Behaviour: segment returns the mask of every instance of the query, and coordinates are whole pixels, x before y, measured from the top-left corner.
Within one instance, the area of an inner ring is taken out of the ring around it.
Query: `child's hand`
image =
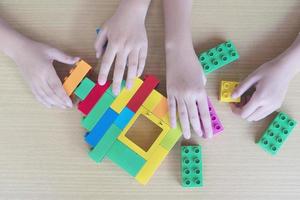
[[[149,0],[145,1],[128,0],[126,1],[121,1],[120,5],[115,14],[102,26],[95,43],[96,57],[99,58],[102,56],[102,58],[98,80],[99,84],[103,85],[106,81],[111,67],[115,59],[115,64],[113,78],[113,91],[116,95],[120,92],[120,88],[126,66],[128,66],[127,78],[126,83],[127,88],[131,88],[134,79],[142,74],[145,64],[147,53],[148,44],[145,26],[144,22],[147,10],[150,2]]]
[[[176,127],[176,104],[178,109],[179,117],[184,137],[187,139],[191,138],[190,124],[192,125],[193,129],[200,137],[203,136],[207,138],[212,137],[212,128],[210,116],[208,108],[207,95],[205,89],[206,78],[205,77],[200,63],[199,62],[192,46],[187,48],[178,45],[172,50],[167,50],[166,54],[167,74],[167,88],[171,125],[172,127]]]
[[[72,107],[72,102],[64,90],[61,82],[53,66],[53,61],[55,60],[66,64],[73,65],[80,59],[67,55],[59,50],[44,44],[29,40],[24,41],[26,42],[19,44],[19,47],[12,57],[21,71],[24,78],[28,83],[36,99],[49,108],[53,106],[56,106],[61,108]]]

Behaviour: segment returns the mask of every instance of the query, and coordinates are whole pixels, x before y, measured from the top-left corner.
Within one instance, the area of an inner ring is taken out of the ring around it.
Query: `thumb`
[[[232,99],[233,98],[235,99],[240,97],[241,96],[249,89],[255,84],[256,84],[259,79],[259,76],[255,74],[250,74],[245,80],[241,82],[237,88],[235,90],[232,95]]]
[[[50,54],[50,55],[52,58],[53,59],[62,63],[63,63],[67,64],[72,65],[79,61],[81,59],[78,57],[74,57],[70,56],[63,52],[57,49],[51,49]]]

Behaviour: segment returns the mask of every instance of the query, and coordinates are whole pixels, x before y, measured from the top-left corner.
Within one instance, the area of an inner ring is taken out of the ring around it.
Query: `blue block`
[[[92,147],[95,147],[100,140],[115,120],[119,114],[110,108],[109,107],[105,113],[104,113],[102,117],[97,123],[94,127],[87,135],[85,138],[86,142]]]
[[[114,123],[116,126],[122,130],[123,130],[132,118],[133,117],[135,113],[128,108],[126,106],[121,112]]]

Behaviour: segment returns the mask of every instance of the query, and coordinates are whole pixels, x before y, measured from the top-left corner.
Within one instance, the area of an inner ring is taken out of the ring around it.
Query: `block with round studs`
[[[239,82],[231,81],[221,81],[220,91],[219,100],[222,102],[240,102],[241,100],[241,98],[240,97],[236,99],[233,99],[231,96],[234,90],[239,84]]]
[[[211,49],[199,55],[199,60],[203,68],[205,74],[208,74],[218,69],[239,59],[239,55],[235,46],[230,40],[226,42],[218,45],[218,46]]]
[[[202,164],[202,159],[201,146],[199,145],[194,145],[190,146],[181,146],[181,167],[182,185],[183,187],[190,188],[200,187],[203,186]]]
[[[284,112],[280,112],[274,119],[270,124],[258,142],[258,145],[267,152],[271,154],[272,155],[276,155],[281,148],[284,143],[287,139],[290,134],[297,124],[297,122],[285,113]]]
[[[209,98],[208,99],[208,106],[211,119],[213,134],[216,135],[220,133],[224,130],[224,128],[214,108]]]

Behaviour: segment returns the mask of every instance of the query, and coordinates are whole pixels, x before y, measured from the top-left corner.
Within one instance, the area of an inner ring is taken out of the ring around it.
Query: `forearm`
[[[137,14],[139,17],[143,17],[144,20],[145,18],[147,13],[151,0],[121,0],[120,4],[119,5],[118,10],[122,10],[125,9],[129,11],[131,11],[131,14],[134,16],[132,17],[137,17]]]

